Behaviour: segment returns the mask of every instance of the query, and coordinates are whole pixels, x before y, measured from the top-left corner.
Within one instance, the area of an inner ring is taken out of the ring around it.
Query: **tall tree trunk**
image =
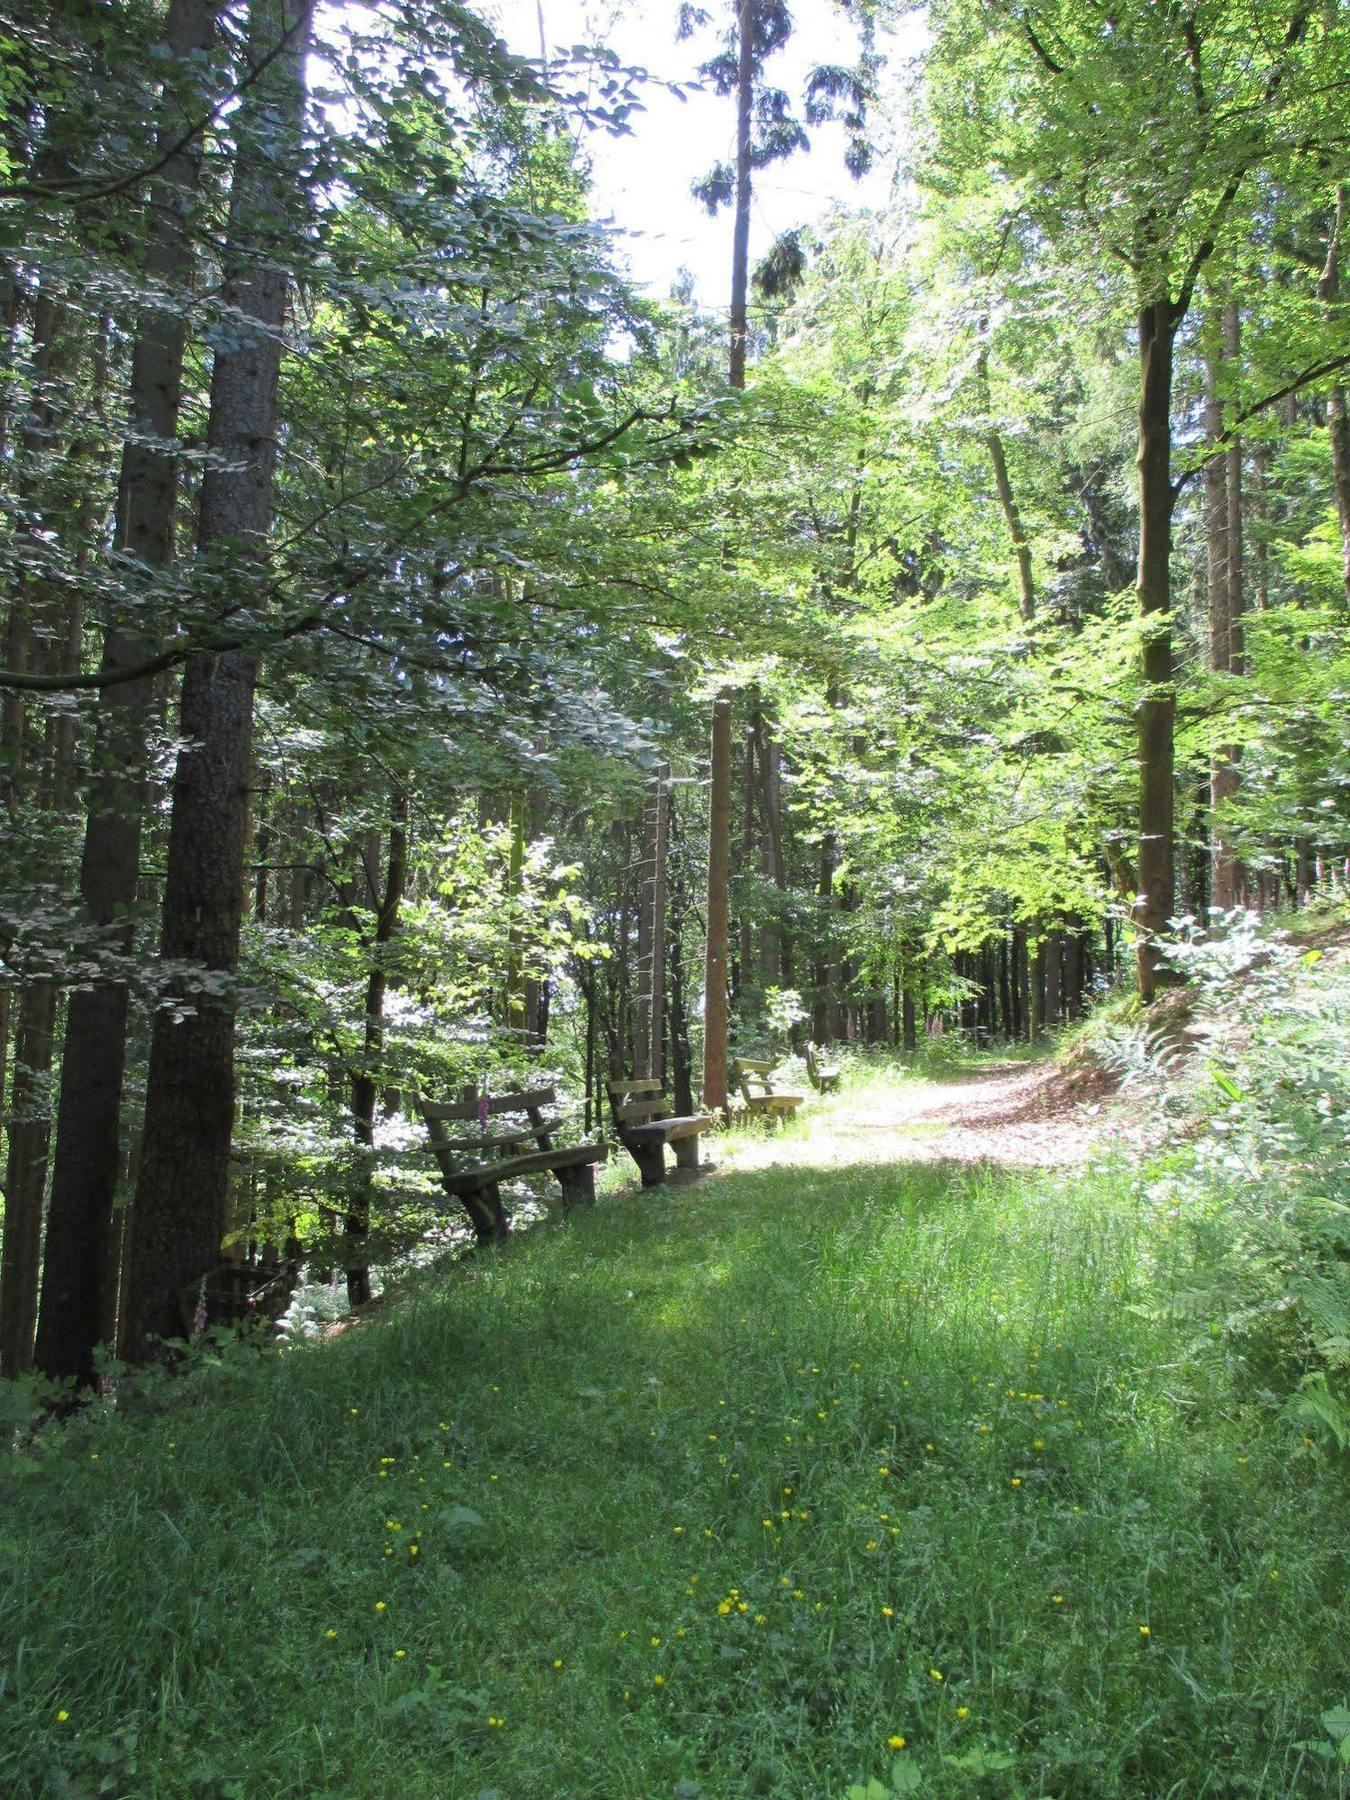
[[[95,445],[69,435],[68,425],[86,403],[95,417],[103,402],[108,338],[101,336],[87,388],[82,364],[86,340],[79,313],[48,290],[39,294],[32,312],[31,391],[20,441],[14,510],[20,535],[31,545],[31,570],[13,586],[7,639],[11,667],[54,673],[73,638],[78,652],[82,612],[79,575],[89,568],[87,537],[101,499],[94,491],[100,475]],[[54,948],[46,948],[37,966],[25,971],[17,999],[4,1180],[4,1229],[0,1260],[0,1374],[17,1377],[32,1364],[52,1116],[50,1082],[59,991],[53,972]],[[56,821],[70,808],[75,736],[66,723],[47,718],[44,729],[19,692],[6,692],[0,733],[0,784],[5,812],[14,824],[24,821],[43,881],[65,886],[67,873]],[[60,539],[76,546],[74,584],[52,578],[46,542]]]
[[[225,1211],[234,1105],[234,1001],[228,990],[237,963],[256,656],[244,649],[192,656],[185,669],[181,706],[182,739],[174,780],[161,942],[164,959],[199,964],[204,974],[185,1017],[161,1007],[153,1028],[126,1300],[127,1351],[136,1360],[152,1353],[154,1339],[181,1333],[185,1300],[217,1262]],[[301,197],[300,149],[309,12],[307,0],[255,0],[250,25],[255,64],[285,44],[243,96],[234,120],[238,143],[225,256],[224,304],[238,323],[235,334],[215,354],[198,535],[199,557],[253,588],[260,578],[271,514],[282,332],[286,316],[293,220]]]
[[[668,771],[664,764],[655,771],[644,815],[644,871],[642,919],[639,935],[639,1024],[635,1071],[664,1081],[666,936],[668,840]]]
[[[1004,1037],[1011,1042],[1016,1035],[1013,1005],[1009,939],[1006,929],[1000,936],[998,947],[998,974],[1000,1007]]]
[[[47,1086],[52,1060],[58,987],[51,979],[28,979],[20,993],[15,1037],[6,1169],[3,1261],[0,1265],[0,1375],[12,1378],[24,1373],[31,1363],[38,1304],[38,1280],[51,1113]]]
[[[1047,934],[1043,945],[1042,956],[1044,975],[1044,1023],[1052,1025],[1061,1022],[1063,1014],[1062,1007],[1062,932],[1055,930]]]
[[[46,974],[26,980],[20,994],[5,1187],[6,1203],[5,1266],[0,1281],[0,1366],[8,1375],[22,1372],[32,1361],[38,1310],[38,1277],[42,1220],[51,1145],[51,1078],[60,992],[57,981]],[[84,581],[93,558],[90,543],[96,517],[106,503],[107,469],[102,465],[100,424],[106,396],[109,336],[106,320],[97,341],[86,400],[93,428],[69,448],[52,494],[53,516],[76,544],[75,582],[57,585],[36,599],[31,617],[38,624],[35,663],[50,668],[79,666],[82,651]],[[73,719],[68,716],[47,721],[41,777],[33,797],[38,818],[62,819],[73,805],[76,741]],[[69,871],[59,847],[46,872],[49,879],[67,883]],[[54,831],[51,841],[58,847],[63,839]]]
[[[347,1215],[347,1293],[350,1306],[366,1305],[371,1296],[369,1270],[363,1255],[368,1234],[373,1186],[372,1160],[375,1142],[375,1116],[384,1043],[384,1004],[388,983],[387,951],[397,929],[408,873],[408,803],[406,791],[396,787],[392,796],[388,859],[375,922],[371,961],[366,984],[363,1050],[360,1067],[353,1077],[351,1101],[355,1137],[365,1156],[358,1178],[358,1193]]]
[[[1140,394],[1138,420],[1138,458],[1140,529],[1137,592],[1141,631],[1141,669],[1145,690],[1136,715],[1139,780],[1138,892],[1133,912],[1140,997],[1149,1000],[1167,979],[1159,946],[1174,909],[1175,877],[1174,820],[1174,744],[1175,702],[1172,661],[1170,560],[1174,495],[1171,474],[1171,405],[1174,337],[1180,318],[1177,307],[1167,296],[1142,305],[1139,314]]]
[[[73,992],[68,1005],[36,1358],[42,1372],[86,1385],[93,1380],[93,1354],[102,1331],[103,1302],[121,1234],[113,1231],[113,1207],[120,1162],[120,1122],[128,1000],[125,982],[113,979]],[[146,780],[145,745],[154,691],[152,677],[103,688],[99,702],[80,878],[81,900],[103,946],[119,956],[131,951]],[[162,570],[173,561],[177,504],[177,458],[164,448],[177,438],[186,327],[183,311],[151,309],[143,315],[132,355],[128,401],[130,430],[121,455],[114,546],[134,569]],[[202,139],[195,137],[173,150],[152,191],[154,211],[144,258],[146,277],[172,293],[185,288],[192,271],[192,244],[180,226],[191,212],[200,177]],[[171,0],[165,38],[174,59],[201,58],[214,38],[218,0]],[[105,636],[101,669],[109,673],[135,666],[154,646],[144,633],[111,628]],[[181,134],[177,119],[160,133],[174,145]]]
[[[707,913],[706,932],[702,1103],[706,1110],[721,1111],[726,1108],[728,1072],[728,1012],[729,892],[732,746],[732,702],[730,692],[721,692],[713,705],[711,733]]]
[[[730,917],[729,894],[732,758],[731,693],[724,688],[714,703],[710,736],[710,808],[704,1034],[703,1105],[723,1110],[727,1100],[728,1024],[727,987],[730,950]],[[736,175],[727,381],[734,391],[744,390],[746,380],[749,230],[752,192],[751,139],[754,65],[753,0],[737,0],[737,86]]]
[[[977,380],[979,399],[986,421],[984,439],[994,473],[997,493],[1017,565],[1020,617],[1029,623],[1035,614],[1035,593],[1031,553],[1020,512],[1011,483],[1003,440],[992,419],[992,400],[988,369],[989,353],[987,345],[981,347],[977,363]]]
[[[765,955],[766,978],[772,985],[793,986],[793,943],[787,916],[787,874],[781,796],[781,752],[761,710],[756,708],[753,719],[760,784],[760,798],[764,827],[764,868],[776,892],[779,910],[767,936]]]
[[[522,944],[522,914],[526,800],[523,793],[514,791],[510,799],[507,892],[509,924],[506,968],[505,972],[504,1021],[518,1048],[523,1049],[526,1035],[526,1002],[523,975]]]
[[[1204,495],[1210,666],[1218,674],[1242,673],[1242,611],[1243,607],[1242,452],[1240,441],[1235,439],[1222,454],[1214,454],[1206,465]],[[1240,746],[1231,743],[1215,749],[1209,778],[1210,847],[1210,904],[1227,912],[1239,904],[1243,871],[1233,849],[1229,809],[1240,784],[1239,770]],[[1224,426],[1223,399],[1226,372],[1236,373],[1240,347],[1240,328],[1236,305],[1230,299],[1210,322],[1207,335],[1205,428],[1212,443],[1222,439]]]
[[[835,986],[837,971],[831,963],[828,946],[826,952],[813,966],[812,977],[814,989],[812,1027],[814,1041],[823,1045],[832,1041],[836,1034]],[[822,834],[820,845],[817,896],[822,934],[828,937],[834,901],[834,882],[836,855],[834,834],[828,830]]]
[[[753,721],[747,722],[743,736],[742,833],[736,862],[746,883],[755,869],[757,848],[756,837],[757,789],[755,775],[755,735]],[[756,944],[751,907],[743,897],[739,910],[738,953],[731,976],[730,989],[733,1007],[743,994],[757,990],[765,980],[764,956],[756,953],[763,950],[767,934],[761,930],[760,945]],[[757,699],[752,696],[752,713],[757,706]]]
[[[632,911],[630,896],[631,856],[631,826],[626,822],[614,825],[618,850],[619,892],[617,910],[617,942],[611,965],[611,992],[614,997],[614,1038],[612,1053],[622,1070],[628,1069],[627,1054],[630,1038],[630,1008],[629,955]]]
[[[1334,486],[1342,543],[1343,576],[1347,594],[1350,599],[1350,398],[1344,385],[1338,381],[1329,392],[1327,410]],[[1332,309],[1340,299],[1339,267],[1350,208],[1350,188],[1341,183],[1336,190],[1334,207],[1328,238],[1326,260],[1317,285],[1318,296],[1326,308]]]
[[[688,907],[685,873],[687,862],[677,838],[678,823],[672,789],[667,790],[668,828],[671,846],[670,910],[668,939],[669,1037],[673,1104],[677,1114],[686,1116],[694,1111],[693,1064],[685,991],[684,930]]]
[[[1080,932],[1072,932],[1062,939],[1062,965],[1061,1006],[1062,1016],[1071,1019],[1079,1017],[1082,1011],[1083,989],[1083,938]]]
[[[728,376],[729,384],[735,391],[745,387],[748,327],[747,317],[749,236],[752,193],[751,134],[753,109],[754,49],[754,0],[737,0],[737,91],[736,152],[731,304],[730,310]]]

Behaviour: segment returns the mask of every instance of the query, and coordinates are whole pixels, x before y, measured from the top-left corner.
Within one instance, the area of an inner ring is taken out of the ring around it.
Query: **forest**
[[[1345,1795],[1350,1775],[1343,1538],[1350,1385],[1350,15],[1339,0],[720,0],[651,9],[646,67],[595,41],[510,48],[501,16],[454,0],[9,0],[0,7],[0,1450],[0,1592],[0,1782],[13,1794],[766,1797]],[[658,96],[719,109],[692,188],[729,247],[727,295],[683,269],[661,296],[635,280],[595,190]],[[759,190],[828,143],[847,175],[827,207],[770,236]],[[398,1649],[383,1641],[384,1575],[421,1580],[420,1504],[439,1583]],[[706,1598],[723,1640],[692,1690],[668,1665]],[[1041,1432],[991,1478],[986,1457],[1022,1419]],[[805,36],[833,53],[782,85]],[[259,1597],[261,1647],[232,1615]]]

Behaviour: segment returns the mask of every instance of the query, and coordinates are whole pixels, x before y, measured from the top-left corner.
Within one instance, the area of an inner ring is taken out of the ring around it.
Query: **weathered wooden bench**
[[[840,1068],[836,1065],[822,1063],[817,1056],[816,1047],[813,1043],[808,1042],[805,1053],[805,1060],[808,1077],[813,1087],[822,1094],[838,1090],[841,1074]]]
[[[509,1227],[500,1192],[501,1182],[548,1171],[557,1176],[565,1207],[594,1203],[594,1166],[608,1160],[608,1146],[601,1142],[559,1147],[552,1140],[562,1121],[544,1112],[556,1103],[556,1091],[550,1087],[489,1096],[481,1095],[470,1087],[459,1102],[441,1103],[418,1096],[418,1108],[427,1127],[446,1190],[466,1208],[479,1243],[498,1241],[508,1236]],[[445,1126],[462,1122],[465,1134],[451,1136]]]
[[[678,1168],[698,1168],[698,1137],[716,1124],[712,1115],[674,1116],[659,1081],[653,1078],[614,1077],[607,1085],[619,1139],[638,1166],[644,1188],[663,1185],[666,1176],[665,1145],[672,1146]]]
[[[771,1121],[791,1117],[804,1100],[804,1095],[779,1091],[774,1087],[772,1077],[774,1065],[771,1061],[737,1057],[731,1065],[731,1083],[739,1089],[746,1112],[753,1118],[767,1118]]]

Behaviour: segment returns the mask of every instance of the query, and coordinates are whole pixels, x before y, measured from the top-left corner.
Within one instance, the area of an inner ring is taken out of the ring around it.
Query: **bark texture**
[[[711,731],[707,925],[706,934],[703,1086],[702,1101],[707,1110],[723,1110],[727,1100],[728,965],[729,953],[729,879],[731,830],[732,698],[726,691],[714,701]]]
[[[1137,717],[1139,784],[1138,890],[1133,911],[1139,990],[1147,1001],[1165,981],[1158,943],[1174,910],[1175,864],[1173,835],[1175,694],[1173,684],[1170,571],[1171,531],[1175,497],[1171,477],[1171,408],[1174,337],[1181,316],[1175,303],[1165,297],[1142,306],[1139,315],[1140,395],[1138,421],[1138,462],[1140,526],[1137,592],[1141,634],[1141,670],[1145,686]]]
[[[1344,384],[1336,383],[1328,394],[1328,425],[1337,509],[1342,541],[1343,573],[1347,595],[1350,599],[1350,399]],[[1328,310],[1340,300],[1340,261],[1343,256],[1350,188],[1341,183],[1336,191],[1325,262],[1318,284],[1319,299]]]

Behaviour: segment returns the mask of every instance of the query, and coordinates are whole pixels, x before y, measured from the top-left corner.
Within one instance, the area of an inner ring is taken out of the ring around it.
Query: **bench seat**
[[[473,1165],[442,1177],[446,1187],[474,1188],[535,1173],[550,1171],[556,1172],[582,1166],[593,1166],[608,1161],[609,1147],[601,1142],[520,1155],[497,1163]]]
[[[689,1137],[696,1137],[711,1129],[716,1122],[712,1115],[703,1114],[670,1118],[629,1125],[626,1129],[626,1136],[662,1143],[673,1143]]]

